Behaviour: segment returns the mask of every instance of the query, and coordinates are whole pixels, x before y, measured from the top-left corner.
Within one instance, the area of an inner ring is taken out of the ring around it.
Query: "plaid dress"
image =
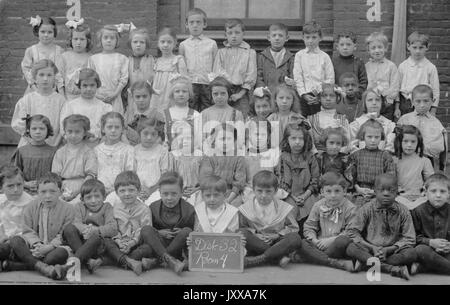
[[[373,189],[376,177],[380,174],[387,173],[395,175],[395,166],[392,158],[389,152],[377,149],[375,150],[370,150],[365,148],[355,152],[349,156],[349,170],[351,175],[351,179],[354,185],[357,184],[361,187]]]

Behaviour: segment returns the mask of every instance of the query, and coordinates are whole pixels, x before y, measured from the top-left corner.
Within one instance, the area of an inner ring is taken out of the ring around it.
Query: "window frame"
[[[281,22],[285,24],[289,27],[289,35],[291,40],[301,40],[301,24],[308,22],[312,20],[312,12],[313,0],[300,0],[300,10],[302,11],[303,19],[270,19],[248,18],[241,18],[246,26],[246,37],[257,40],[262,39],[266,40],[267,34],[267,28],[270,23]],[[223,37],[223,25],[227,19],[223,18],[224,19],[209,19],[213,20],[211,29],[210,21],[208,24],[208,29],[204,31],[212,38]],[[194,3],[194,0],[181,0],[180,27],[182,35],[188,37],[188,32],[185,24],[187,13]]]

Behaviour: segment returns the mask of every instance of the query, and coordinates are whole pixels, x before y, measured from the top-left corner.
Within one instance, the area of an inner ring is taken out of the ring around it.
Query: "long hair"
[[[401,125],[396,127],[394,131],[396,136],[394,141],[395,155],[400,159],[402,158],[403,152],[402,142],[405,134],[409,134],[413,135],[417,137],[417,146],[415,150],[415,151],[420,157],[424,157],[423,156],[424,147],[423,138],[419,129],[412,125]]]
[[[304,144],[303,148],[301,152],[304,157],[308,151],[309,152],[312,150],[313,142],[312,138],[308,130],[309,127],[306,122],[303,121],[299,123],[292,123],[288,124],[283,134],[283,138],[280,145],[281,147],[281,151],[291,153],[291,149],[289,144],[289,140],[288,140],[291,135],[293,131],[301,131],[303,135],[304,139]]]

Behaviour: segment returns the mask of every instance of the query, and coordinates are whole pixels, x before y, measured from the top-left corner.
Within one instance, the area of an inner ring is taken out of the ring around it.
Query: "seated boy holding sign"
[[[247,242],[246,247],[249,254],[254,256],[247,256],[244,260],[244,267],[250,267],[262,264],[266,262],[277,261],[281,267],[285,267],[289,261],[288,255],[301,246],[302,241],[298,233],[299,229],[298,225],[292,213],[293,207],[289,204],[274,197],[278,189],[278,179],[272,172],[264,170],[257,173],[253,178],[253,189],[255,196],[246,201],[239,209],[241,214],[240,221],[241,230]]]
[[[148,225],[142,228],[141,233],[141,237],[145,244],[149,245],[152,250],[152,254],[156,256],[177,274],[181,273],[186,265],[178,259],[182,259],[182,251],[186,245],[186,240],[188,236],[193,229],[195,220],[195,211],[193,206],[182,198],[183,192],[183,179],[177,172],[167,172],[161,175],[159,182],[159,191],[161,195],[161,199],[152,203],[150,206],[153,226]]]

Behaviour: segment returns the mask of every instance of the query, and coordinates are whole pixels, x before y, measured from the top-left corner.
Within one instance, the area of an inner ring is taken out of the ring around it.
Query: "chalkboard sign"
[[[189,271],[203,271],[226,272],[243,272],[244,248],[241,241],[243,235],[236,233],[209,233],[191,232],[190,237],[192,242],[189,248]]]

